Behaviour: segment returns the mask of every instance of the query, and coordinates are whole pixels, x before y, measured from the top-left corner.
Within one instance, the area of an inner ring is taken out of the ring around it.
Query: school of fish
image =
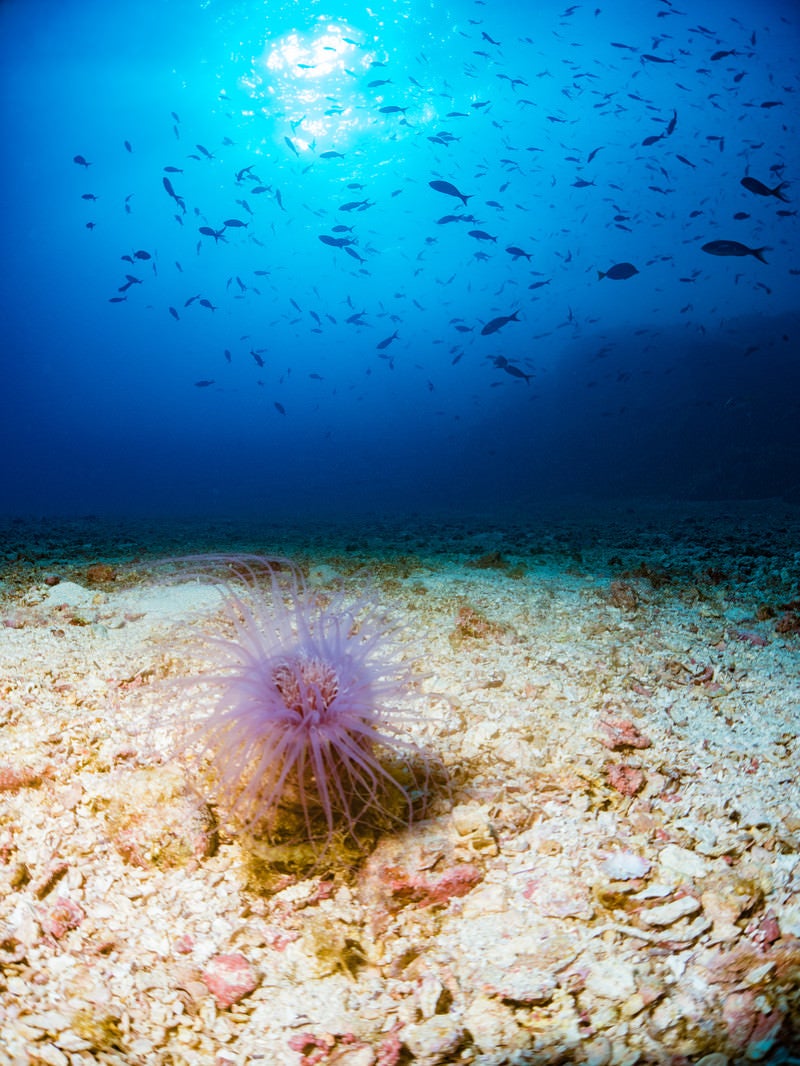
[[[88,231],[130,216],[125,233],[134,234],[141,188],[129,189],[134,179],[161,191],[158,241],[126,238],[119,249],[120,275],[104,298],[120,309],[144,305],[179,328],[190,315],[225,316],[231,333],[224,345],[198,356],[196,389],[225,389],[226,366],[250,361],[255,384],[270,387],[273,411],[288,414],[278,390],[292,369],[276,352],[275,331],[290,329],[317,362],[307,378],[323,384],[344,330],[350,347],[362,347],[367,374],[377,359],[389,370],[436,345],[447,356],[416,363],[427,389],[443,388],[463,359],[484,365],[492,383],[529,388],[542,363],[536,351],[563,328],[575,334],[595,317],[580,304],[622,299],[646,312],[661,285],[702,288],[730,257],[730,285],[768,299],[776,248],[790,257],[797,244],[797,213],[791,197],[791,143],[795,143],[800,77],[773,79],[763,38],[786,28],[747,26],[733,16],[710,28],[697,23],[684,5],[658,0],[651,19],[654,32],[642,39],[603,39],[603,9],[571,5],[555,16],[545,44],[525,35],[524,18],[511,42],[491,25],[491,5],[480,0],[456,36],[462,49],[460,76],[432,69],[422,54],[411,69],[397,68],[388,53],[349,73],[367,98],[365,144],[327,143],[309,133],[304,116],[264,115],[254,117],[274,134],[267,148],[253,149],[253,127],[230,109],[225,133],[216,118],[207,133],[183,121],[178,106],[161,117],[172,147],[159,172],[128,177],[123,162],[139,152],[134,136],[119,141],[120,159],[112,169],[100,145],[81,145],[72,160],[84,176]],[[413,165],[387,169],[394,187],[376,179],[372,157],[384,160],[399,152],[414,153]],[[560,85],[559,106],[541,106],[536,85]],[[705,190],[690,212],[669,205],[697,187]],[[202,262],[202,292],[186,281],[189,260]],[[586,228],[602,233],[602,247],[586,252]],[[349,106],[343,97],[329,100],[333,121]],[[748,128],[737,142],[733,132],[744,117]],[[354,50],[366,53],[367,41],[347,40]],[[482,152],[459,148],[467,136]],[[648,256],[641,253],[643,233],[651,243]]]

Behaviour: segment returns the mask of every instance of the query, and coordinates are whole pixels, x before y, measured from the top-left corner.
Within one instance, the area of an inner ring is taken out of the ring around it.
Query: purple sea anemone
[[[285,560],[241,555],[189,559],[194,574],[211,571],[223,592],[229,636],[210,638],[214,657],[213,670],[200,676],[204,688],[210,686],[216,707],[195,732],[218,777],[221,805],[244,827],[273,839],[299,835],[316,846],[340,833],[358,840],[363,827],[385,825],[387,820],[410,822],[419,793],[413,766],[425,761],[406,731],[417,719],[410,707],[419,686],[397,640],[398,630],[385,619],[371,596],[348,602],[342,591],[322,595],[309,589],[298,568]]]

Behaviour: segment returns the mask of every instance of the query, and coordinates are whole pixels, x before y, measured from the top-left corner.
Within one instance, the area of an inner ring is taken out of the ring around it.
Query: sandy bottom
[[[0,533],[0,1064],[246,1064],[367,1066],[489,1064],[800,1063],[800,509],[768,503],[560,511],[514,522],[377,522],[325,527],[132,524],[84,521],[8,522]],[[423,699],[416,698],[412,736],[446,767],[450,786],[432,785],[427,813],[415,824],[374,838],[361,861],[288,871],[228,822],[210,781],[174,754],[191,721],[212,711],[215,686],[202,686],[187,705],[187,688],[174,680],[202,672],[208,635],[221,632],[221,595],[211,582],[180,583],[152,562],[160,556],[234,551],[287,555],[302,567],[313,590],[359,594],[369,585],[421,657]]]

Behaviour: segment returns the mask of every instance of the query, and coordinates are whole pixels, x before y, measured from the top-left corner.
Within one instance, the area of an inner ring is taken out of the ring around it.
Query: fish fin
[[[757,258],[761,262],[768,265],[768,261],[763,257],[763,252],[770,250],[768,246],[763,246],[763,247],[751,250],[751,254]]]
[[[605,272],[599,271],[600,270],[597,271],[598,275],[598,280],[602,280],[606,275]]]

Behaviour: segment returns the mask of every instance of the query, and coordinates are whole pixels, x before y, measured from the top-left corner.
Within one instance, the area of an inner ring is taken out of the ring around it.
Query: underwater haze
[[[99,0],[7,0],[0,5],[3,171],[3,402],[0,511],[5,514],[258,515],[328,516],[378,512],[517,511],[560,498],[800,499],[799,13],[792,0],[594,0],[590,2],[413,1],[141,0],[126,6]]]

